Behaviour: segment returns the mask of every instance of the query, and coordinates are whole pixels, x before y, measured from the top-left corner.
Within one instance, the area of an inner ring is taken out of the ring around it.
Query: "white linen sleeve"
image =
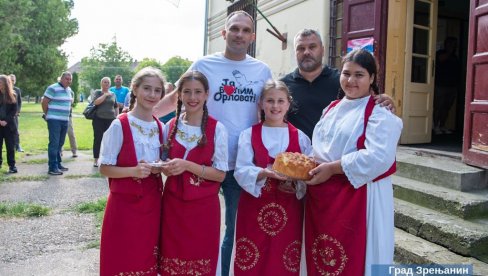
[[[102,139],[100,153],[98,163],[100,166],[101,164],[108,165],[117,165],[117,159],[121,149],[123,141],[123,133],[121,123],[119,119],[114,119],[109,128],[105,132]]]
[[[266,179],[265,178],[257,182],[257,177],[262,168],[258,167],[253,163],[254,153],[251,142],[251,138],[252,128],[248,128],[240,134],[238,145],[238,149],[235,169],[234,176],[239,185],[247,192],[257,198],[261,195],[261,190],[265,183]]]
[[[299,138],[299,142],[300,148],[302,153],[310,157],[313,151],[313,147],[312,147],[310,138],[300,130],[298,130]]]
[[[365,148],[342,156],[341,160],[341,164],[345,174],[350,182],[356,189],[367,183],[371,183],[374,179],[387,171],[391,166],[395,160],[397,144],[400,136],[403,125],[401,119],[387,110],[376,106],[368,122],[366,133]]]
[[[213,163],[212,167],[225,172],[229,170],[228,167],[228,138],[227,131],[224,125],[217,121],[216,132],[214,138],[214,154],[212,158]]]

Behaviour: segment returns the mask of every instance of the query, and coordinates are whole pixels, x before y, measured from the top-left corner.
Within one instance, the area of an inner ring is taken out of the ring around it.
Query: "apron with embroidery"
[[[109,178],[109,186],[110,192],[108,198],[102,227],[100,251],[100,275],[157,275],[158,271],[159,240],[161,209],[162,178],[160,174],[152,175],[143,179],[127,178]],[[132,134],[127,114],[125,113],[119,116],[121,123],[124,140],[116,162],[118,167],[135,167],[138,163]],[[160,144],[162,141],[163,131],[158,123]]]
[[[167,178],[163,194],[163,202],[161,228],[161,275],[215,275],[218,261],[220,232],[220,205],[218,194],[220,187],[220,183],[213,181],[202,179],[191,173],[187,171],[177,176],[171,176]],[[187,160],[210,167],[212,166],[212,159],[214,152],[214,138],[217,121],[209,116],[206,129],[207,142],[203,147],[197,146],[188,152]],[[172,145],[169,151],[169,158],[183,158],[186,150],[177,140],[173,138]],[[170,132],[174,129],[176,117],[170,123]]]
[[[364,275],[366,250],[366,219],[367,197],[367,184],[357,189],[350,183],[345,175],[334,175],[324,183],[316,185],[308,185],[305,203],[305,241],[307,269],[307,275],[339,275],[354,276]],[[365,148],[366,132],[367,123],[375,105],[374,99],[371,95],[365,109],[363,134],[357,139],[357,150]],[[393,174],[396,170],[396,162],[385,173],[373,180],[374,182]],[[332,108],[338,104],[340,100],[332,102],[323,116]]]
[[[284,181],[273,179],[267,179],[265,185],[262,189],[259,199],[246,192],[241,193],[238,207],[236,227],[236,238],[234,268],[235,275],[299,275],[302,242],[303,220],[303,201],[296,198],[295,192],[287,192],[280,188]],[[268,151],[265,147],[262,140],[262,122],[252,127],[251,141],[254,152],[254,164],[259,167],[265,168],[274,162],[273,158],[269,156]],[[288,123],[289,137],[289,144],[286,152],[301,152],[298,137],[298,130],[292,125]]]

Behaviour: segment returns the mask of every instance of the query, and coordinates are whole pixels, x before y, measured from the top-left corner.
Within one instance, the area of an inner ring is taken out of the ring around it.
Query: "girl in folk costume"
[[[242,193],[239,201],[236,226],[234,261],[234,275],[299,275],[302,241],[303,217],[303,203],[301,199],[305,193],[305,183],[294,183],[291,190],[286,178],[277,174],[269,168],[273,163],[276,155],[282,152],[301,152],[308,155],[311,150],[310,139],[302,132],[286,121],[286,115],[292,103],[292,99],[286,85],[282,81],[269,80],[265,85],[259,101],[261,112],[261,122],[242,132],[239,139],[236,169],[234,175],[238,183],[246,192]]]
[[[169,161],[163,166],[163,173],[168,176],[164,187],[161,228],[161,275],[216,275],[219,252],[220,230],[220,205],[218,195],[221,183],[224,179],[228,166],[227,132],[224,126],[208,115],[206,103],[209,92],[209,86],[206,77],[198,71],[188,71],[182,75],[179,81],[177,90],[178,96],[176,115],[164,128],[165,137],[168,137],[166,145]],[[181,114],[182,104],[186,111]]]
[[[393,263],[394,238],[392,181],[390,175],[395,172],[395,158],[396,148],[402,129],[402,121],[388,110],[374,104],[373,94],[379,94],[377,83],[377,67],[373,55],[363,49],[350,52],[344,59],[340,80],[341,89],[340,96],[346,94],[343,99],[332,102],[325,110],[313,133],[312,139],[314,159],[320,164],[309,173],[314,176],[308,183],[305,205],[305,237],[306,259],[308,275],[371,275],[371,264],[389,264]]]
[[[163,138],[162,126],[158,119],[152,116],[152,109],[164,95],[164,82],[162,74],[158,69],[147,67],[136,73],[132,81],[131,111],[123,114],[114,120],[103,136],[99,161],[101,173],[109,178],[109,194],[102,227],[100,254],[100,275],[158,275],[158,245],[160,228],[162,180],[160,170],[149,162],[160,161]]]

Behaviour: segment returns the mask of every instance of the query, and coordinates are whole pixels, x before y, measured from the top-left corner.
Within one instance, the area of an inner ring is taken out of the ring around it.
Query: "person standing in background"
[[[444,42],[444,48],[437,51],[436,56],[435,77],[434,100],[434,111],[433,116],[434,120],[433,124],[434,128],[433,131],[435,135],[446,134],[452,134],[452,131],[445,126],[451,107],[455,100],[461,83],[461,71],[462,67],[459,59],[456,54],[457,40],[455,37],[447,37]]]
[[[104,132],[109,128],[113,120],[118,116],[119,112],[118,103],[117,105],[116,96],[113,92],[109,91],[110,83],[110,77],[103,77],[101,80],[101,90],[96,90],[93,103],[97,106],[95,116],[92,121],[92,125],[94,133],[93,151],[94,163],[94,167],[98,167],[98,161],[100,150],[102,140]]]
[[[77,144],[75,135],[74,130],[73,122],[72,117],[72,112],[74,105],[74,92],[72,91],[73,95],[72,93],[73,103],[72,101],[69,117],[68,126],[68,130],[67,132],[70,145],[70,149],[72,153],[72,157],[74,158],[78,157],[77,152]]]
[[[22,104],[22,93],[21,89],[15,86],[16,82],[16,75],[10,73],[9,77],[11,81],[14,91],[16,95],[17,105],[17,112],[14,119],[16,126],[17,131],[16,131],[14,139],[15,145],[15,150],[18,152],[24,152],[20,145],[19,133],[18,131],[19,127],[19,123],[18,118],[21,110]]]
[[[15,165],[15,159],[14,138],[17,131],[17,127],[14,121],[17,112],[17,108],[16,97],[13,89],[13,85],[10,80],[8,76],[4,75],[0,75],[0,165],[1,167],[2,159],[1,153],[3,150],[3,141],[5,140],[7,152],[7,160],[9,167],[8,173],[17,173],[17,169]]]
[[[129,91],[126,96],[123,104],[123,108],[121,113],[118,114],[124,113],[127,113],[129,111],[131,95],[132,93],[133,92]]]
[[[295,110],[288,115],[289,122],[302,131],[311,139],[315,125],[319,120],[323,111],[330,103],[336,99],[340,87],[339,80],[340,72],[336,69],[330,67],[322,62],[324,55],[324,47],[319,32],[312,29],[303,29],[296,34],[294,40],[294,46],[297,68],[292,72],[286,75],[281,79],[288,87],[292,95],[295,106]],[[385,106],[394,112],[395,107],[391,98],[385,94],[375,96],[376,103]]]
[[[48,174],[53,175],[62,175],[63,171],[67,171],[69,169],[61,165],[61,156],[62,148],[64,144],[67,132],[72,100],[72,91],[70,87],[72,80],[72,76],[70,72],[66,71],[60,76],[60,81],[49,86],[44,93],[41,104],[42,104],[43,116],[47,122],[49,133],[48,156],[48,163],[49,167]]]
[[[114,79],[114,82],[115,86],[111,87],[110,86],[110,91],[114,93],[116,97],[116,100],[118,108],[118,113],[121,114],[124,107],[124,103],[127,95],[128,94],[130,93],[129,88],[122,85],[123,83],[123,79],[121,75],[116,75]]]

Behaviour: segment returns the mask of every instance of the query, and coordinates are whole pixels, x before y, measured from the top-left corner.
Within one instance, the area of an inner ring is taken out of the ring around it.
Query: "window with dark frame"
[[[328,62],[330,67],[336,68],[340,68],[341,64],[342,54],[342,34],[343,12],[343,0],[330,0],[330,14],[329,47],[329,58]]]
[[[235,11],[242,10],[246,12],[252,16],[254,23],[254,31],[256,34],[257,21],[256,23],[257,12],[255,7],[257,6],[257,0],[239,0],[227,7],[227,15]],[[253,41],[249,47],[247,53],[249,55],[253,57],[255,57],[256,53],[256,45]]]

